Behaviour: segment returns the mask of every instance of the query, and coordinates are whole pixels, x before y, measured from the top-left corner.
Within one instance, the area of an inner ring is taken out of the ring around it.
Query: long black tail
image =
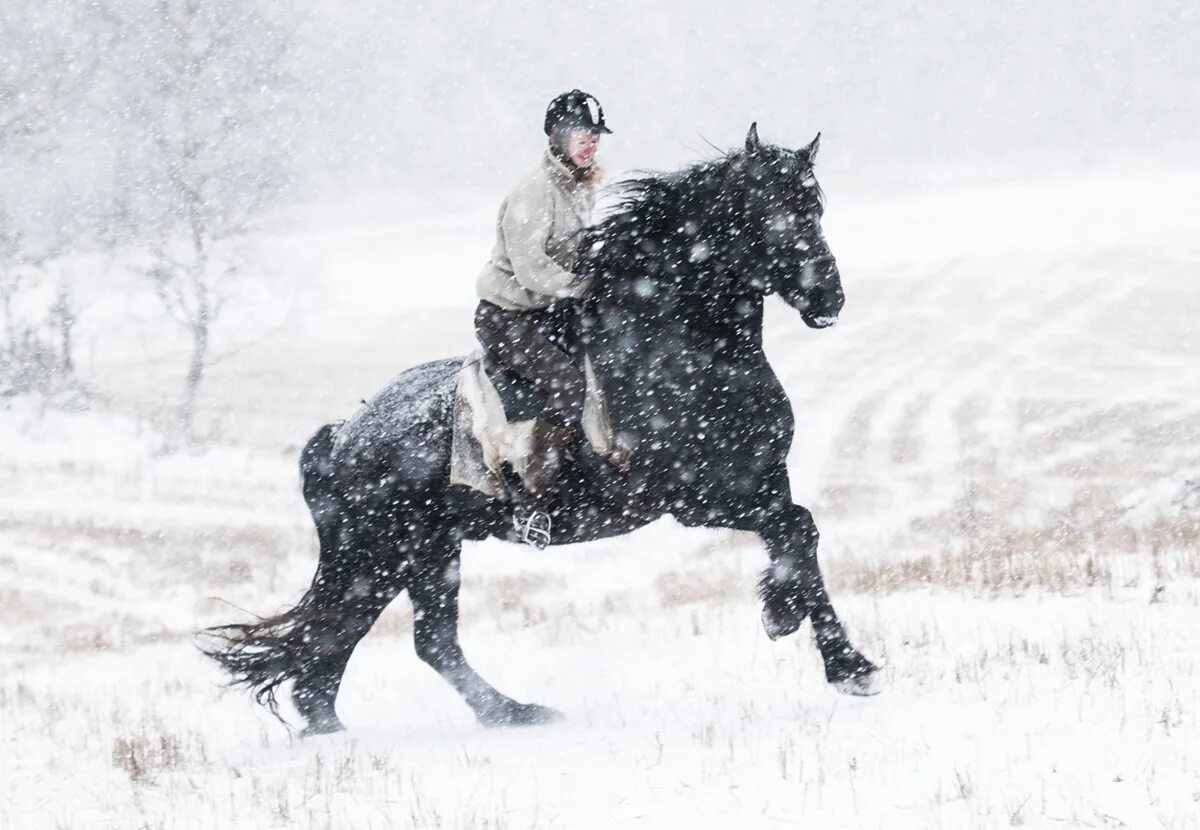
[[[279,717],[277,691],[284,682],[298,679],[336,647],[336,643],[324,643],[322,635],[344,612],[340,603],[352,586],[337,584],[347,579],[347,569],[335,566],[350,542],[353,527],[335,482],[331,453],[337,423],[323,426],[309,441],[302,452],[300,463],[304,495],[316,524],[321,549],[319,565],[311,585],[297,604],[275,616],[244,624],[228,624],[206,628],[197,634],[197,644],[202,652],[217,662],[230,676],[229,686],[248,688],[256,701]]]

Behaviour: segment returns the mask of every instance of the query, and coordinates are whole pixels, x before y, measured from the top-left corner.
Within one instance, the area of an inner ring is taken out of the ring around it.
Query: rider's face
[[[578,130],[572,130],[566,134],[566,139],[564,149],[566,154],[575,165],[580,168],[587,168],[591,166],[598,148],[599,134]]]

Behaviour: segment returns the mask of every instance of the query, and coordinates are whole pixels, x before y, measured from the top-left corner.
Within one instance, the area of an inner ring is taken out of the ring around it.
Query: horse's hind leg
[[[468,663],[460,646],[458,634],[458,604],[461,543],[447,532],[422,556],[416,559],[409,583],[409,592],[414,614],[414,642],[417,654],[455,688],[485,726],[512,726],[544,724],[561,719],[561,714],[550,708],[533,704],[522,704],[502,694],[483,679]]]
[[[330,566],[323,562],[314,581],[314,591],[323,580],[328,579],[330,590],[319,591],[323,602],[314,603],[313,612],[305,624],[301,638],[306,648],[299,664],[291,694],[293,704],[306,723],[303,734],[307,736],[341,731],[343,727],[336,713],[335,704],[345,670],[353,651],[387,606],[403,588],[402,573],[408,563],[390,564],[372,563],[364,550],[357,574],[323,574]],[[338,563],[344,568],[351,563]]]
[[[292,702],[305,723],[304,735],[338,732],[342,727],[334,707],[341,679],[353,650],[387,605],[403,588],[409,564],[395,555],[374,558],[370,549],[358,545],[359,534],[349,530],[334,543],[323,533],[321,556],[315,577],[299,603],[280,614],[251,623],[217,626],[201,632],[200,649],[226,668],[233,684],[249,687],[257,700],[278,716],[277,692],[290,681]]]
[[[789,504],[768,517],[760,531],[772,559],[760,582],[760,593],[764,603],[763,620],[767,634],[773,640],[795,632],[806,617],[811,618],[816,641],[822,655],[827,680],[843,692],[859,695],[875,694],[878,690],[873,681],[877,668],[853,647],[830,601],[817,558],[818,532],[810,512],[801,506]]]

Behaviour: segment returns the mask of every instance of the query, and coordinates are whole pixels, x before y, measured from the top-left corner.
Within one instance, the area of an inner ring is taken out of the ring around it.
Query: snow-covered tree
[[[111,62],[113,93],[121,123],[115,156],[117,194],[112,222],[115,243],[132,249],[165,310],[185,330],[191,345],[178,421],[186,437],[193,435],[198,391],[213,357],[213,329],[245,273],[246,241],[266,211],[278,202],[291,179],[289,143],[295,119],[295,82],[287,66],[296,31],[285,4],[262,0],[125,0],[108,7],[120,33]]]

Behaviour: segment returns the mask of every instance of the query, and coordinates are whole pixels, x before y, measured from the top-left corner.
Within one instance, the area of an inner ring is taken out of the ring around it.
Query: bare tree
[[[64,252],[59,247],[43,248],[36,252],[4,214],[0,212],[0,398],[35,392],[60,398],[65,394],[76,405],[88,402],[94,395],[75,374],[74,345],[73,337],[77,316],[69,284],[65,279],[59,279],[52,293],[37,284],[45,281],[48,262]]]
[[[120,41],[111,63],[124,128],[116,163],[120,191],[114,221],[124,243],[140,253],[140,269],[148,278],[164,309],[189,337],[190,351],[178,417],[185,437],[194,436],[198,392],[212,360],[213,329],[244,274],[237,242],[251,236],[263,214],[278,201],[290,180],[289,135],[295,121],[294,82],[287,63],[296,32],[282,4],[268,0],[127,0],[108,7],[119,21]]]
[[[55,0],[6,0],[0,15],[0,164],[21,183],[23,191],[48,184],[35,171],[62,145],[64,126],[78,110],[94,75],[99,52],[95,35],[82,25],[76,9]],[[46,266],[67,251],[78,237],[78,228],[59,227],[34,210],[21,210],[22,222],[16,221],[17,211],[0,201],[0,392],[9,395],[38,390],[45,391],[56,383],[73,379],[72,333],[76,316],[67,283],[60,282],[54,299],[43,303],[40,312],[20,308],[39,279],[46,278]],[[4,202],[20,197],[11,186],[3,189]],[[38,193],[42,205],[54,200],[50,194]]]

